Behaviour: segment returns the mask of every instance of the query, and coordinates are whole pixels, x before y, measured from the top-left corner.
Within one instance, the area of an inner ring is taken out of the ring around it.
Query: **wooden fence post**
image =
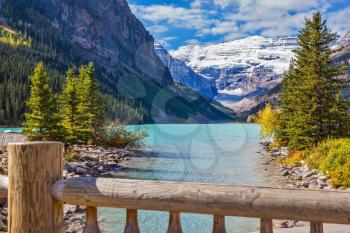
[[[9,154],[9,189],[8,198],[9,216],[8,233],[63,233],[63,203],[53,199],[51,195],[51,189],[53,184],[62,178],[63,164],[63,147],[62,143],[54,142],[26,142],[22,143],[13,143],[8,146]]]

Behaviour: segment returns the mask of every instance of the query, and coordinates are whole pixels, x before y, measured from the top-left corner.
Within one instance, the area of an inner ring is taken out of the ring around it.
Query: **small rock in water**
[[[97,168],[98,172],[103,173],[105,172],[103,171],[105,171],[103,166],[101,166]]]
[[[284,169],[286,170],[282,171],[281,175],[283,176],[287,176],[291,175],[291,173],[288,169]]]
[[[305,181],[302,181],[301,184],[302,187],[307,188],[309,187],[309,182]]]
[[[109,173],[102,173],[101,172],[100,177],[107,178],[113,178],[113,175]]]
[[[316,180],[312,180],[309,184],[309,188],[314,189],[318,189],[319,188]]]
[[[76,174],[81,175],[86,175],[88,173],[87,169],[81,167],[77,167],[76,170]]]
[[[310,177],[314,175],[315,173],[311,171],[312,172],[307,172],[303,174],[303,178],[305,179]]]
[[[325,182],[328,178],[326,176],[322,175],[323,176],[319,176],[318,179],[319,180]]]
[[[290,226],[289,225],[289,221],[287,220],[283,221],[281,221],[277,223],[273,224],[277,227],[280,228],[289,228]]]
[[[325,182],[321,181],[323,182],[318,182],[318,188],[323,189],[323,188],[328,186]]]
[[[71,172],[75,171],[77,168],[78,166],[79,168],[80,164],[79,162],[70,162],[65,165],[67,166],[65,166],[68,171]]]

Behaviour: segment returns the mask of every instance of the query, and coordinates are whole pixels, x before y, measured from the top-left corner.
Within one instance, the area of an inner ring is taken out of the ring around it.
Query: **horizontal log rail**
[[[62,143],[20,143],[9,145],[9,233],[63,233],[63,203],[86,206],[86,225],[83,233],[100,233],[97,217],[97,207],[109,207],[126,209],[126,223],[124,233],[140,233],[138,221],[138,210],[164,211],[169,212],[169,221],[167,233],[182,233],[180,213],[188,213],[213,215],[213,233],[226,233],[225,222],[225,216],[233,216],[257,218],[261,220],[260,233],[273,233],[272,219],[281,219],[310,221],[310,233],[323,233],[323,223],[350,224],[350,192],[340,191],[309,190],[266,188],[261,187],[174,182],[118,179],[106,178],[80,177],[62,180],[62,158],[63,154]],[[0,196],[2,187],[1,176],[0,178]]]
[[[174,182],[135,180],[102,178],[84,177],[79,177],[56,182],[52,189],[52,195],[60,201],[75,205],[110,207],[119,208],[192,213],[201,214],[211,214],[221,216],[234,216],[273,219],[285,219],[327,223],[350,224],[350,193],[346,192],[267,188],[244,186],[209,184]]]

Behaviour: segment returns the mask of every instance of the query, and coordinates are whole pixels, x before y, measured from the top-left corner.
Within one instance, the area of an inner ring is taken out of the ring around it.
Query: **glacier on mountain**
[[[168,67],[175,81],[192,89],[196,91],[203,96],[213,98],[218,94],[216,87],[215,80],[210,78],[204,77],[196,72],[186,65],[184,61],[175,58],[170,55],[167,50],[160,45],[155,43],[155,49],[156,53],[160,58],[164,65]]]
[[[204,90],[198,91],[205,94],[220,102],[225,106],[234,110],[238,113],[249,111],[259,103],[261,97],[267,94],[269,90],[281,83],[283,74],[288,68],[293,55],[293,50],[297,45],[297,39],[293,37],[267,38],[259,36],[254,36],[246,38],[223,43],[206,46],[198,45],[189,45],[181,47],[175,51],[165,52],[161,52],[158,45],[156,50],[164,64],[168,66],[174,79],[197,91],[201,82],[205,83]]]

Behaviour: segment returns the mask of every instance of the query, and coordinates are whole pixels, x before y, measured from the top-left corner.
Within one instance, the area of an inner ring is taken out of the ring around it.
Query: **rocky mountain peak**
[[[155,45],[155,50],[157,54],[160,58],[164,65],[168,67],[172,76],[176,82],[180,83],[185,86],[186,86],[202,95],[206,97],[213,98],[217,95],[217,92],[215,84],[215,80],[208,78],[197,73],[188,66],[187,66],[185,62],[179,59],[172,57],[165,48],[158,44]]]
[[[87,57],[92,60],[99,60],[103,59],[107,70],[111,67],[120,65],[143,77],[151,79],[163,85],[168,85],[173,82],[171,77],[154,51],[154,39],[139,20],[133,15],[128,4],[125,0],[81,0],[77,1],[61,0],[37,0],[37,8],[45,15],[52,25],[63,33],[68,38],[80,46],[84,51]]]
[[[292,50],[297,46],[297,39],[294,37],[289,37],[267,38],[259,36],[252,36],[247,38],[207,46],[197,45],[190,45],[181,47],[177,50],[170,53],[173,58],[183,62],[186,66],[191,68],[197,74],[209,80],[214,80],[217,94],[213,98],[225,106],[239,113],[248,111],[255,107],[259,102],[260,97],[265,95],[272,89],[281,83],[283,74],[288,68],[293,54]],[[173,74],[174,79],[182,75],[177,74],[179,70],[173,70]]]
[[[334,43],[332,47],[334,51],[334,52],[333,56],[337,56],[342,53],[347,52],[350,50],[350,30],[344,34],[340,36],[338,40]]]

